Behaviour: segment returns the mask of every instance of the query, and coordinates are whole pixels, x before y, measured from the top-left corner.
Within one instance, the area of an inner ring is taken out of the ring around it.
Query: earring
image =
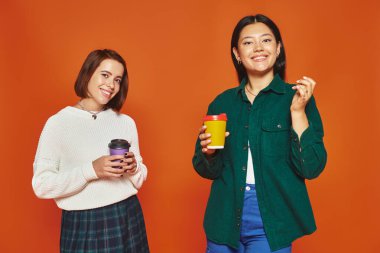
[[[241,60],[237,60],[238,64],[240,65],[241,64]]]

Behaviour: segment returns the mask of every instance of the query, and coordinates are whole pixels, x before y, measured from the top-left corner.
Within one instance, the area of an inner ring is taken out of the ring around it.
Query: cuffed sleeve
[[[59,172],[58,167],[52,163],[44,161],[38,161],[34,163],[35,173],[33,177],[32,183],[33,189],[37,197],[44,199],[59,198],[70,196],[75,194],[79,192],[87,185],[90,180],[98,179],[91,165],[85,165],[81,167],[74,168],[70,171],[64,172]]]
[[[302,134],[300,138],[292,127],[291,132],[291,160],[296,173],[300,176],[307,179],[311,179],[315,178],[322,172],[325,167],[327,160],[327,153],[324,146],[323,139],[324,134],[322,122],[316,105],[314,97],[312,97],[308,104],[306,108],[306,114],[309,122],[309,126]]]
[[[197,138],[194,155],[192,160],[193,166],[197,173],[201,176],[205,178],[213,180],[217,178],[221,175],[223,166],[221,157],[222,155],[223,150],[216,150],[216,151],[212,156],[208,157],[202,151],[202,147],[201,147],[199,138]],[[207,115],[211,115],[216,114],[215,110],[213,108],[213,104],[212,102],[209,106],[208,110]]]
[[[83,177],[87,180],[85,181],[91,181],[97,179],[98,179],[98,177],[96,173],[94,168],[93,167],[92,162],[87,162],[82,168]]]
[[[199,143],[199,141],[197,141],[195,153],[192,160],[194,168],[199,175],[205,178],[213,180],[219,177],[222,171],[222,160],[220,157],[221,155],[219,151],[218,152],[217,150],[215,155],[209,158],[201,151],[201,147]]]

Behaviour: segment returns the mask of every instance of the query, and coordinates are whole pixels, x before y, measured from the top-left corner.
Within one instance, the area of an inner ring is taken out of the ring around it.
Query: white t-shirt
[[[253,164],[253,160],[250,148],[248,148],[248,155],[247,166],[247,170],[246,183],[249,184],[255,184],[255,180]],[[248,140],[248,147],[250,146]]]

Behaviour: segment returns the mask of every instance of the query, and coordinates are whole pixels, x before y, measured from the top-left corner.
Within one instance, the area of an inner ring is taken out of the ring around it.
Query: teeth
[[[108,96],[112,93],[109,92],[104,90],[101,90],[103,94],[107,95]]]
[[[111,97],[111,92],[107,91],[101,89],[100,91],[105,95],[108,97]]]
[[[267,58],[264,56],[257,56],[259,57],[254,57],[254,60],[259,60]]]

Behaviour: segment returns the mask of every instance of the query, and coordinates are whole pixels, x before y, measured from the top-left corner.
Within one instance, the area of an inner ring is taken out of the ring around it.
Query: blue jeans
[[[239,245],[239,249],[236,250],[226,245],[221,244],[217,244],[207,239],[207,248],[206,253],[291,253],[291,246],[272,252],[270,249],[264,229],[258,204],[256,193],[255,184],[247,184],[245,192],[242,219],[242,225],[241,229]]]

